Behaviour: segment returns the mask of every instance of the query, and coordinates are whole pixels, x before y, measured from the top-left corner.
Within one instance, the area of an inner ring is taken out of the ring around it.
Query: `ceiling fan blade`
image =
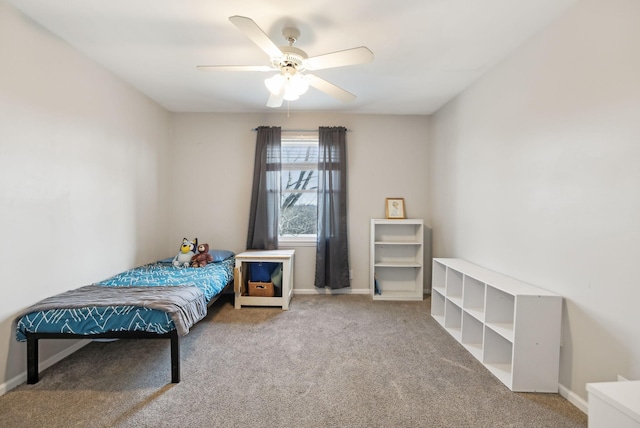
[[[281,51],[277,46],[263,31],[252,19],[245,17],[236,15],[229,17],[229,20],[248,37],[271,58],[276,57],[280,57],[283,55]]]
[[[277,70],[273,67],[267,66],[260,66],[238,65],[201,65],[196,67],[197,69],[203,71],[258,71],[265,72]]]
[[[346,103],[355,101],[356,96],[341,88],[323,79],[311,74],[307,74],[304,76],[308,79],[309,85],[337,99]]]
[[[276,95],[271,93],[266,105],[268,106],[266,107],[276,108],[280,107],[282,105],[284,97],[284,91],[282,91],[282,92]]]
[[[305,61],[307,68],[314,70],[353,65],[367,63],[373,61],[373,54],[367,47],[362,46],[360,47],[334,52],[308,58]]]

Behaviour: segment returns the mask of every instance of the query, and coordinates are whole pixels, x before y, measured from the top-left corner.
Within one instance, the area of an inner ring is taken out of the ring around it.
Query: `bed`
[[[16,339],[27,342],[27,384],[38,383],[38,340],[43,339],[169,339],[171,343],[171,383],[180,382],[179,351],[179,337],[186,335],[191,327],[206,315],[207,308],[221,296],[233,290],[234,253],[223,250],[210,250],[214,261],[201,268],[179,268],[172,265],[171,258],[133,268],[102,281],[52,296],[27,308],[17,316]]]

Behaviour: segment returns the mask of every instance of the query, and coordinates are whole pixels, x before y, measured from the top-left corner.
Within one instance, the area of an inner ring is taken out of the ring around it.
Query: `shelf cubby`
[[[444,295],[439,292],[434,290],[431,295],[431,313],[432,317],[436,319],[442,326],[444,323],[445,301]]]
[[[461,339],[460,341],[465,348],[478,360],[482,361],[483,343],[483,336],[484,334],[482,322],[465,311],[463,313]]]
[[[402,244],[409,243],[422,243],[422,236],[420,236],[419,229],[422,225],[422,220],[413,219],[408,220],[371,219],[377,226],[374,231],[372,237],[376,243],[398,243]]]
[[[462,319],[462,309],[457,305],[450,300],[445,300],[445,318],[444,327],[459,341],[461,337]]]
[[[463,278],[463,274],[455,269],[447,268],[446,284],[445,291],[446,297],[449,299],[457,302],[459,306],[462,306],[462,298]]]
[[[413,244],[383,244],[377,243],[375,246],[375,256],[376,258],[374,262],[376,265],[385,264],[402,264],[418,266],[422,264],[418,259],[418,253],[421,248],[417,245]]]
[[[433,267],[432,276],[432,290],[435,289],[440,291],[444,294],[445,289],[446,277],[446,266],[439,264],[434,263]]]
[[[482,361],[489,370],[504,383],[508,384],[511,382],[512,366],[513,343],[509,341],[489,328],[485,328],[485,344],[483,350]]]
[[[490,286],[487,289],[486,306],[487,304],[487,312],[485,316],[485,324],[508,340],[513,341],[514,321],[515,296]]]
[[[463,309],[468,313],[483,323],[484,320],[485,292],[485,284],[469,276],[465,276],[463,283]]]
[[[387,266],[384,268],[380,268],[381,266],[376,265],[376,275],[378,283],[378,286],[384,296],[388,298],[394,296],[401,297],[406,295],[415,291],[416,275],[416,269],[407,269],[403,267],[391,266]]]

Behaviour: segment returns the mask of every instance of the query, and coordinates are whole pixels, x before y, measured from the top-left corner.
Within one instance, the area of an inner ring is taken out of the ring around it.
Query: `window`
[[[282,183],[281,206],[279,224],[279,241],[308,242],[315,242],[317,229],[318,145],[318,136],[317,131],[289,136],[283,135],[281,141],[281,171]]]

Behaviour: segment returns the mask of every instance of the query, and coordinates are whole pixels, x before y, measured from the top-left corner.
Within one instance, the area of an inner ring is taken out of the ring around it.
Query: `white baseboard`
[[[559,394],[566,399],[584,413],[588,415],[588,405],[587,401],[571,391],[567,388],[560,384],[559,385]]]
[[[58,362],[88,344],[91,340],[82,339],[39,364],[38,369],[40,372]],[[27,381],[27,373],[26,371],[1,384],[0,385],[0,396],[3,395],[12,389]]]

